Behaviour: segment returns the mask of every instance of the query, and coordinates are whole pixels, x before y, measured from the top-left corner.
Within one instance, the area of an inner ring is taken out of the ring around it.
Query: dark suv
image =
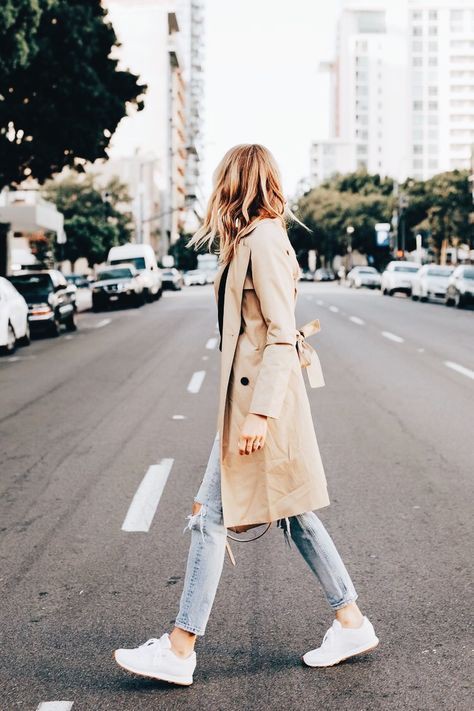
[[[28,305],[28,318],[30,326],[32,332],[45,332],[52,336],[58,336],[63,324],[68,331],[76,331],[73,287],[69,285],[61,271],[51,269],[42,271],[23,271],[9,277],[10,281],[25,299]]]

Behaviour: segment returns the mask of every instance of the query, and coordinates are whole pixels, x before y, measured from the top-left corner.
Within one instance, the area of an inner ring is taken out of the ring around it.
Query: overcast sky
[[[328,136],[328,101],[327,80],[318,72],[319,62],[333,58],[336,21],[341,0],[206,0],[206,109],[205,132],[207,142],[204,187],[207,198],[211,187],[212,172],[227,149],[236,144],[246,142],[263,143],[272,151],[281,168],[285,192],[291,195],[300,179],[307,176],[309,171],[309,152],[311,140]]]

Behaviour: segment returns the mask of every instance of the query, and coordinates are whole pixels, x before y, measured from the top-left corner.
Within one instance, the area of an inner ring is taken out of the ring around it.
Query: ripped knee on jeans
[[[187,516],[188,522],[184,529],[183,534],[187,530],[198,530],[198,526],[204,541],[204,519],[206,515],[206,508],[201,502],[194,501],[192,509],[192,513]]]

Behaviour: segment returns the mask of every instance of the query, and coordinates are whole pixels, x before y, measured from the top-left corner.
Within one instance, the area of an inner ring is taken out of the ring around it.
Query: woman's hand
[[[249,454],[262,448],[265,443],[267,431],[267,418],[265,415],[253,414],[247,414],[238,442],[239,454]]]

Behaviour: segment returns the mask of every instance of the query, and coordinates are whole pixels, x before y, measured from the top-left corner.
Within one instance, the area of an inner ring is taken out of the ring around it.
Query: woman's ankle
[[[360,627],[363,621],[363,615],[355,602],[351,602],[335,611],[336,618],[343,627],[352,628]]]
[[[196,635],[188,631],[175,626],[169,636],[171,642],[172,650],[178,657],[188,657],[193,652],[196,639]]]

